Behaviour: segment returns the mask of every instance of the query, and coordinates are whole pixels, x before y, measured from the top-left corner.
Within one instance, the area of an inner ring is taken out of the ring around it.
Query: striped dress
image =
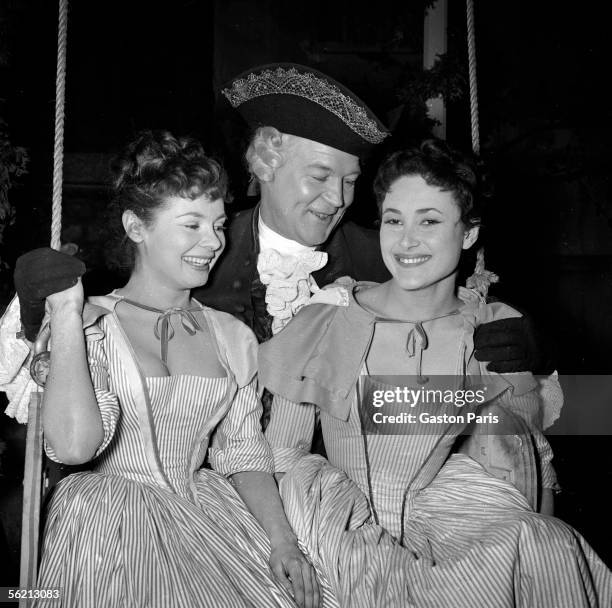
[[[275,581],[268,564],[270,549],[267,537],[226,478],[237,471],[272,471],[271,455],[260,429],[261,406],[256,389],[254,336],[243,324],[224,313],[202,309],[227,376],[214,378],[183,375],[144,378],[140,372],[115,314],[105,315],[92,330],[88,346],[89,362],[104,429],[104,440],[98,451],[93,471],[71,475],[58,484],[48,511],[38,585],[42,588],[61,588],[61,599],[55,603],[45,600],[45,606],[94,607],[262,607],[295,607],[293,600]],[[200,469],[207,451],[213,470]],[[209,438],[217,430],[209,448]]]
[[[317,570],[327,598],[326,606],[393,608],[397,606],[433,607],[550,608],[612,607],[612,573],[577,532],[558,519],[536,514],[515,486],[488,473],[477,461],[452,451],[460,429],[451,425],[439,434],[370,434],[363,429],[363,408],[358,408],[359,391],[354,388],[347,417],[338,416],[329,408],[290,401],[277,390],[266,435],[272,447],[277,471],[286,473],[279,487],[285,510],[303,548]],[[307,377],[311,369],[326,369],[318,357],[328,351],[335,361],[347,361],[355,344],[333,333],[333,326],[341,316],[353,333],[360,333],[368,318],[352,298],[348,310],[337,313],[313,310],[302,313],[279,335],[285,342],[281,352],[275,353],[275,337],[260,353],[260,379],[266,386],[275,385],[273,376],[280,373],[280,363],[270,367],[267,362],[292,359],[290,343],[295,342],[295,353],[311,347],[314,355],[298,370],[288,367],[287,386],[292,386],[295,378]],[[425,324],[430,347],[422,353],[426,373],[451,374],[462,368],[470,357],[464,330],[470,313],[466,313]],[[528,420],[536,402],[529,392],[521,397],[502,395],[498,401]],[[556,479],[550,463],[551,453],[544,436],[536,437],[545,487],[555,487]],[[320,418],[328,459],[308,454],[317,414]],[[392,343],[394,333],[405,337],[411,330],[410,324],[380,325],[373,320],[374,332],[387,332],[382,343]],[[328,335],[336,335],[328,350],[325,336],[305,335],[315,318]],[[436,357],[436,350],[442,342],[442,351],[460,353],[458,358]],[[332,380],[340,368],[328,358],[328,377]],[[416,374],[415,359],[405,358],[406,373]],[[309,395],[322,394],[316,386]]]

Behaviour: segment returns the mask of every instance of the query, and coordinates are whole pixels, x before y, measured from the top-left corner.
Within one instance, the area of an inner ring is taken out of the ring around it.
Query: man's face
[[[309,246],[315,246],[324,243],[353,201],[356,180],[360,173],[358,157],[314,141],[292,136],[285,153],[287,158],[286,162],[276,170],[271,181],[262,183],[261,213],[263,221],[272,229],[283,236]]]

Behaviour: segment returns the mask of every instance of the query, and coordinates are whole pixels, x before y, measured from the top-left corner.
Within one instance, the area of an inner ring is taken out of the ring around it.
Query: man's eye
[[[215,225],[215,230],[218,231],[223,232],[227,230],[227,226],[223,225],[217,225],[216,227]]]
[[[327,180],[327,176],[318,176],[312,175],[311,177],[315,180],[319,182],[324,182]]]
[[[345,183],[345,186],[352,188],[355,187],[356,183],[356,180],[347,180],[343,183]]]
[[[199,225],[197,224],[186,224],[185,227],[192,230],[196,230],[199,229]]]

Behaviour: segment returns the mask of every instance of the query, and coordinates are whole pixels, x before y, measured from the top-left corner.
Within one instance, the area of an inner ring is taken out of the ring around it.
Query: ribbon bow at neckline
[[[391,323],[408,323],[414,325],[408,332],[405,349],[408,357],[412,358],[418,355],[417,364],[417,382],[420,384],[426,384],[430,379],[422,374],[423,351],[427,349],[429,345],[429,339],[425,330],[423,324],[432,321],[459,314],[459,310],[457,309],[448,313],[428,319],[418,321],[395,319],[376,316],[374,322]]]
[[[198,306],[182,307],[175,307],[165,310],[160,309],[139,303],[127,298],[122,298],[123,301],[133,306],[152,312],[159,314],[154,327],[154,336],[161,341],[161,358],[164,364],[167,364],[168,342],[175,336],[175,331],[170,318],[174,315],[178,315],[182,326],[187,333],[192,336],[198,331],[202,331],[202,327],[195,317],[194,313],[202,309]]]

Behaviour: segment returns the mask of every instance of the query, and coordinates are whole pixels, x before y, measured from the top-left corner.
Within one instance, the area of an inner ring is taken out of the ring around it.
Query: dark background
[[[63,240],[78,243],[89,270],[86,282],[90,292],[103,292],[117,285],[117,278],[104,270],[104,243],[100,238],[99,222],[107,200],[108,161],[113,153],[142,128],[163,128],[200,138],[229,167],[237,208],[249,204],[244,198],[246,175],[241,161],[246,129],[217,93],[222,83],[250,66],[275,61],[296,61],[322,70],[354,89],[393,129],[392,148],[417,141],[431,130],[422,103],[429,92],[443,92],[448,102],[448,139],[461,147],[470,148],[469,98],[466,83],[467,44],[464,1],[449,0],[448,55],[432,74],[422,73],[423,14],[425,3],[387,0],[363,3],[344,0],[297,3],[274,0],[166,1],[73,0],[69,15]],[[488,267],[501,275],[493,294],[530,312],[552,346],[561,374],[609,374],[611,369],[612,319],[612,218],[609,145],[612,113],[606,83],[610,60],[605,2],[560,3],[549,0],[475,1],[482,156],[491,171],[496,192],[488,207],[483,235]],[[0,251],[0,310],[12,294],[11,269],[18,254],[49,242],[51,197],[57,6],[47,0],[0,0],[0,117],[6,121],[11,144],[27,148],[30,158],[28,171],[8,194],[15,211],[14,224],[6,226]],[[594,401],[585,391],[571,391],[551,442],[563,492],[557,499],[557,514],[580,530],[608,563],[612,563],[612,541],[603,489],[612,482],[610,411],[612,392],[607,383]],[[19,524],[24,428],[0,415],[0,552],[10,556],[0,584],[17,584]],[[366,167],[351,214],[359,223],[373,224],[375,213],[368,182],[379,159],[375,156]],[[595,420],[601,436],[574,436],[585,419]]]

